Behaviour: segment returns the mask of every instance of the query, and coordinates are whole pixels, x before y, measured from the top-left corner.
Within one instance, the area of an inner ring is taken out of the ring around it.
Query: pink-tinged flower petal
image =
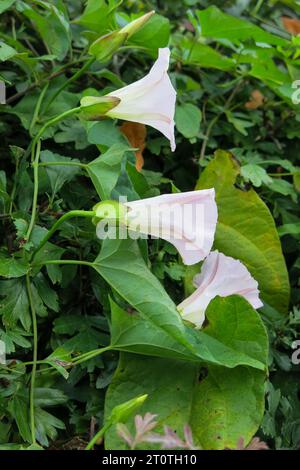
[[[130,230],[166,240],[173,244],[177,249],[182,257],[184,263],[188,265],[194,264],[204,259],[209,253],[213,243],[217,220],[217,208],[215,200],[215,192],[213,188],[211,189],[194,191],[182,193],[177,193],[166,195],[125,203],[129,210],[127,216],[126,224]]]
[[[107,116],[148,125],[158,130],[169,139],[172,151],[176,148],[174,133],[174,120],[176,96],[176,92],[167,73],[169,65],[170,52],[169,48],[160,48],[158,58],[147,76],[129,85],[108,94],[120,99],[120,103],[111,110],[106,113]]]
[[[202,325],[205,318],[205,311],[211,300],[218,295],[224,297],[235,294],[242,296],[256,309],[263,305],[259,297],[258,283],[251,275],[247,269],[240,261],[227,256],[217,251],[212,251],[204,262],[200,273],[194,277],[194,284],[197,289],[193,294],[186,299],[177,307],[183,318],[195,324],[199,329]]]

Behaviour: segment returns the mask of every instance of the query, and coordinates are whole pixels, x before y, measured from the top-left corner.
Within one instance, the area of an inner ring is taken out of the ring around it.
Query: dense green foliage
[[[0,449],[49,448],[77,449],[85,447],[98,429],[105,425],[105,448],[126,448],[114,425],[123,421],[132,429],[132,414],[157,413],[159,433],[165,424],[179,433],[189,423],[196,445],[208,449],[235,448],[242,437],[246,446],[256,434],[272,448],[297,449],[300,442],[299,364],[292,363],[292,342],[300,338],[300,248],[299,196],[300,186],[300,97],[295,80],[300,80],[300,36],[291,35],[281,17],[300,18],[300,8],[296,0],[247,1],[169,0],[164,1],[72,0],[1,0],[0,5],[0,79],[6,83],[7,102],[0,106],[0,340],[6,344],[7,363],[0,365]],[[215,187],[219,216],[214,248],[243,262],[258,283],[265,306],[257,312],[240,296],[213,299],[207,310],[208,325],[198,332],[182,321],[175,307],[193,290],[191,278],[200,268],[184,266],[175,248],[165,241],[98,240],[92,218],[76,211],[90,211],[98,201],[126,195],[130,201],[173,192]],[[116,120],[86,121],[86,115],[75,116],[72,111],[86,95],[101,96],[145,76],[156,57],[159,48],[169,46],[171,50],[170,77],[177,91],[176,124],[176,152],[170,152],[168,140],[149,126],[146,137],[128,141]],[[154,8],[157,12],[130,38],[113,34],[100,43],[96,39],[119,28]],[[145,144],[143,170],[137,171],[134,148]],[[70,211],[74,211],[53,233],[47,234],[55,222]],[[29,159],[32,148],[39,153],[38,166]],[[148,394],[136,403],[128,400]]]

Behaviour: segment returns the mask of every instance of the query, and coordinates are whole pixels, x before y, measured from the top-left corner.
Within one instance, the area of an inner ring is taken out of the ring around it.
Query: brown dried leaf
[[[144,164],[143,151],[145,148],[145,142],[147,133],[145,124],[143,124],[132,122],[124,122],[120,128],[122,133],[126,136],[132,147],[140,149],[135,152],[136,160],[136,169],[140,172]]]
[[[284,27],[286,31],[293,35],[297,35],[300,34],[300,20],[299,20],[295,18],[291,18],[283,16],[281,19]]]
[[[250,99],[249,101],[245,103],[245,108],[249,110],[254,110],[263,105],[264,104],[265,98],[263,94],[258,90],[253,90],[251,94]]]

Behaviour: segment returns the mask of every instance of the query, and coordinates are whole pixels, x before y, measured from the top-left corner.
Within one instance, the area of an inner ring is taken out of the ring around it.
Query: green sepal
[[[86,96],[81,99],[80,104],[80,108],[79,117],[85,120],[90,121],[97,121],[101,120],[105,118],[106,113],[115,107],[120,103],[120,99],[116,97],[112,96],[95,97],[93,96]]]
[[[126,206],[116,201],[112,200],[107,200],[98,203],[93,207],[93,211],[95,211],[95,217],[92,218],[92,223],[96,225],[101,220],[105,219],[110,220],[114,220],[117,222],[125,222],[126,218],[127,210]]]

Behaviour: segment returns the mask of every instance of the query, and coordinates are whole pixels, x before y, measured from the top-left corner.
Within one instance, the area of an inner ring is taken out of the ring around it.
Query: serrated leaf
[[[46,306],[53,310],[53,311],[57,312],[59,311],[58,300],[58,296],[56,292],[52,289],[50,287],[45,277],[40,273],[33,279],[33,281],[35,286],[40,297]]]
[[[29,331],[31,324],[31,315],[29,311],[29,304],[25,282],[21,279],[17,279],[13,280],[0,281],[0,296],[5,298],[1,300],[0,311],[0,315],[2,315],[3,322],[6,327],[12,329],[19,320],[25,330]]]
[[[65,426],[63,422],[48,412],[44,410],[39,407],[35,407],[35,417],[36,437],[40,444],[47,447],[49,443],[48,439],[53,440],[57,437],[57,429],[65,429]]]
[[[0,61],[3,62],[10,59],[16,55],[17,53],[17,51],[13,48],[7,44],[2,41],[0,41]]]
[[[25,442],[31,442],[31,434],[29,422],[30,422],[29,418],[29,414],[28,401],[26,398],[21,395],[15,395],[10,403],[10,411],[14,418],[17,424],[20,434],[22,438]]]
[[[59,155],[47,150],[41,152],[41,161],[44,163],[51,162],[49,163],[61,162],[65,162],[66,166],[61,165],[57,166],[53,165],[46,166],[46,171],[50,181],[52,192],[52,196],[54,197],[64,184],[70,181],[78,174],[80,170],[80,166],[68,166],[67,163],[80,163],[79,160]]]
[[[263,184],[268,184],[272,182],[272,178],[269,176],[264,168],[258,165],[249,163],[251,164],[242,165],[241,170],[241,174],[246,181],[250,181],[255,187],[259,187]]]
[[[16,278],[24,276],[28,272],[29,268],[28,262],[27,264],[26,261],[19,258],[9,257],[6,255],[2,253],[0,253],[0,276],[2,276],[8,278]]]

